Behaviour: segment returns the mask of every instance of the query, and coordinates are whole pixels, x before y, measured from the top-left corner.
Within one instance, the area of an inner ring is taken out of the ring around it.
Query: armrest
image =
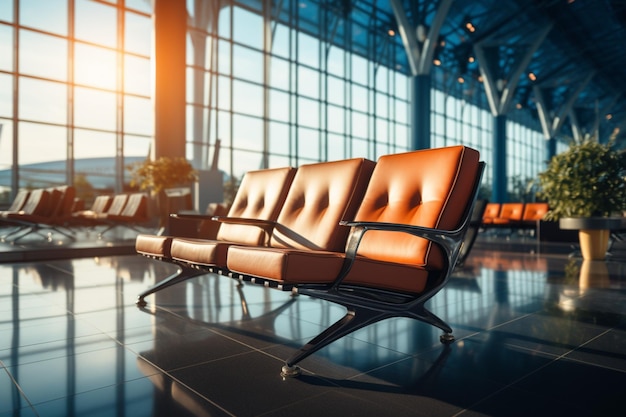
[[[447,230],[430,228],[419,226],[403,224],[376,222],[341,221],[339,225],[363,229],[359,233],[361,236],[368,230],[390,231],[407,233],[430,240],[443,246],[446,252],[450,253],[455,249],[453,244],[461,242],[462,238],[463,227],[455,230]]]
[[[221,216],[211,216],[211,220],[223,223],[233,224],[252,225],[257,226],[262,228],[273,227],[277,224],[275,221],[266,220],[250,218],[235,217]]]

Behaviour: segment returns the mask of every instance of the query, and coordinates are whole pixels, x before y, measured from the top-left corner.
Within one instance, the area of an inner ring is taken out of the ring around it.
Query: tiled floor
[[[283,380],[279,375],[282,360],[343,314],[342,308],[328,303],[250,285],[239,287],[229,278],[207,275],[170,288],[150,297],[145,311],[134,306],[136,294],[175,270],[171,265],[132,255],[0,264],[0,416],[388,416],[625,416],[626,400],[626,263],[613,256],[609,261],[590,264],[561,255],[502,252],[478,243],[463,270],[428,305],[454,328],[457,341],[447,347],[438,342],[438,329],[407,319],[392,319],[364,328],[302,361],[304,373],[300,378]]]

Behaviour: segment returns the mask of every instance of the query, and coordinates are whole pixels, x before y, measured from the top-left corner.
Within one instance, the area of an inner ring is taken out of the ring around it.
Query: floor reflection
[[[252,285],[241,286],[228,278],[207,274],[154,294],[143,311],[134,305],[136,294],[174,271],[174,266],[134,256],[106,257],[0,265],[0,415],[98,416],[333,415],[421,415],[438,416],[467,415],[611,415],[611,407],[621,406],[626,378],[626,268],[622,262],[590,262],[565,256],[476,250],[453,276],[447,287],[429,302],[429,308],[452,325],[458,341],[447,347],[438,343],[438,330],[410,319],[390,319],[365,328],[326,347],[301,363],[305,372],[301,378],[283,381],[279,375],[282,360],[345,313],[341,306]]]

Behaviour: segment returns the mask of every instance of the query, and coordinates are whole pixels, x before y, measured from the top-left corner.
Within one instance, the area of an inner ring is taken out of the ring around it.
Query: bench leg
[[[145,290],[137,297],[136,305],[140,307],[145,307],[147,304],[145,300],[145,297],[166,288],[192,278],[209,273],[209,271],[200,270],[196,269],[179,266],[179,270],[175,273]]]
[[[391,317],[389,314],[363,309],[348,309],[348,311],[345,316],[336,322],[302,347],[291,357],[286,362],[281,371],[281,377],[295,377],[301,374],[301,370],[296,364],[305,358],[324,347],[337,340],[357,330],[384,319]]]

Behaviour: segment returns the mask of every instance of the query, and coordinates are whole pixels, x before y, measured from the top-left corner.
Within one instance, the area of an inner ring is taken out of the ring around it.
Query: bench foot
[[[301,373],[301,368],[298,366],[294,365],[292,366],[284,365],[281,370],[281,375],[283,378],[287,378],[298,377]]]
[[[451,333],[442,333],[444,334],[440,335],[440,342],[444,344],[449,344],[453,342],[454,342],[455,338],[453,334]]]

